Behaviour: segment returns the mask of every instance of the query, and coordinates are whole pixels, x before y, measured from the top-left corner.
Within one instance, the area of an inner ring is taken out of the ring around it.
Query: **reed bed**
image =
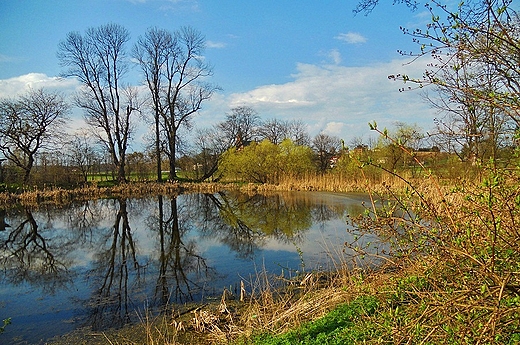
[[[179,183],[151,183],[129,183],[108,187],[99,187],[95,185],[72,189],[52,188],[37,189],[15,193],[0,193],[0,204],[4,207],[16,204],[21,204],[27,206],[36,206],[43,203],[66,204],[72,201],[85,200],[90,200],[102,198],[108,198],[123,197],[128,198],[159,194],[170,195],[178,195],[186,189]]]
[[[225,183],[213,183],[166,182],[162,183],[152,182],[133,182],[107,187],[94,184],[73,189],[65,189],[57,187],[46,187],[39,189],[35,187],[31,189],[0,193],[0,207],[7,207],[18,204],[29,206],[36,206],[43,203],[60,204],[66,204],[73,201],[90,200],[101,198],[111,198],[120,197],[129,198],[160,194],[167,195],[178,195],[182,193],[214,193],[224,190],[235,190],[250,193],[276,191],[318,191],[341,192],[385,192],[384,185],[405,186],[401,179],[391,176],[386,176],[376,183],[365,181],[350,181],[338,175],[321,175],[317,174],[298,179],[283,179],[277,184],[262,184],[233,182]]]

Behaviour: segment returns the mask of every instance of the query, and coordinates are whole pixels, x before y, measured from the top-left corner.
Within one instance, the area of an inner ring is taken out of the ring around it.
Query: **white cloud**
[[[11,62],[16,60],[16,59],[10,56],[2,54],[0,54],[0,63],[5,62]]]
[[[208,40],[206,43],[207,48],[208,48],[220,49],[226,47],[226,44],[221,42],[217,42]]]
[[[29,73],[29,74],[7,79],[0,80],[0,98],[10,98],[15,97],[25,92],[30,88],[35,89],[44,88],[58,91],[68,93],[75,91],[80,85],[76,79],[70,78],[49,77],[45,74],[39,73]]]
[[[364,43],[368,40],[365,37],[358,33],[353,32],[349,32],[347,33],[341,33],[337,36],[335,38],[339,40],[344,41],[350,44],[355,44]]]
[[[416,123],[426,130],[431,128],[435,114],[423,100],[419,92],[398,92],[402,84],[388,79],[388,75],[401,73],[413,76],[421,76],[425,66],[417,63],[406,65],[407,60],[396,60],[390,62],[360,67],[349,67],[337,65],[314,65],[301,63],[297,65],[297,72],[292,76],[293,80],[284,84],[263,85],[246,92],[219,96],[217,101],[209,101],[203,114],[223,113],[234,107],[243,105],[253,107],[262,118],[299,119],[308,124],[312,137],[322,131],[342,138],[347,142],[356,137],[367,138],[376,134],[369,130],[368,123],[375,120],[381,127],[391,127],[397,120],[411,124]]]
[[[340,136],[342,133],[345,126],[345,123],[332,121],[326,124],[323,130],[323,133],[336,136]]]
[[[204,104],[204,109],[194,122],[203,126],[209,126],[224,119],[225,115],[233,107],[244,105],[253,107],[263,119],[274,118],[285,120],[299,119],[308,125],[309,135],[314,136],[320,132],[338,136],[348,142],[354,138],[361,137],[365,140],[376,135],[368,129],[368,123],[375,120],[380,127],[390,127],[397,121],[420,125],[425,131],[432,127],[432,121],[436,114],[423,100],[419,92],[398,92],[403,84],[388,80],[388,74],[406,74],[412,76],[421,76],[425,66],[416,62],[405,66],[406,60],[395,60],[390,62],[360,67],[348,67],[335,64],[319,65],[299,63],[296,67],[296,72],[291,76],[292,80],[283,84],[262,85],[250,91],[231,94],[218,93],[208,102]],[[63,79],[39,73],[31,73],[20,77],[0,80],[0,98],[14,97],[26,91],[29,87],[36,88],[42,87],[60,91],[67,95],[76,90],[81,84],[75,79]],[[77,128],[80,124],[81,113],[74,117],[78,123],[71,126]]]
[[[337,49],[334,49],[330,51],[328,55],[331,59],[335,65],[339,65],[341,63],[342,59],[341,54]]]

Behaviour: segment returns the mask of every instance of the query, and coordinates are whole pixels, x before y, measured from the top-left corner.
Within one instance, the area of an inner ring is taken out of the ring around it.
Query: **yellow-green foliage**
[[[233,147],[224,154],[219,169],[226,179],[238,180],[246,182],[267,183],[278,183],[281,176],[287,176],[298,177],[305,173],[313,169],[312,160],[312,151],[309,147],[296,145],[291,140],[287,139],[278,145],[274,144],[267,140],[258,143],[254,142],[247,146],[238,149]]]
[[[373,183],[380,183],[383,173],[381,169],[373,165],[367,164],[367,162],[371,162],[375,160],[377,164],[382,158],[378,158],[377,152],[366,150],[356,149],[342,155],[338,160],[332,172],[337,175],[341,175],[346,181],[353,183],[365,183],[367,180]]]

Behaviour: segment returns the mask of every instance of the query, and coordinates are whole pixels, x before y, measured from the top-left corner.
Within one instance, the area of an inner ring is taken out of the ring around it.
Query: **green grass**
[[[289,332],[280,335],[262,334],[252,338],[252,344],[259,345],[281,345],[304,344],[313,345],[324,344],[335,345],[356,343],[374,337],[374,328],[364,321],[364,317],[374,314],[378,307],[378,302],[376,298],[372,296],[362,296],[348,304],[341,305],[321,318],[314,321],[303,324],[298,328]]]

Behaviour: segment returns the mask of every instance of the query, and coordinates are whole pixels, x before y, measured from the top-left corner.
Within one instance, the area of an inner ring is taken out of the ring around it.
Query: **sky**
[[[414,13],[402,5],[392,5],[393,1],[385,0],[368,16],[353,13],[357,1],[273,0],[258,1],[204,0],[0,0],[0,98],[16,97],[29,88],[48,88],[70,94],[80,86],[77,80],[58,78],[62,70],[56,56],[58,44],[72,31],[83,33],[89,28],[111,23],[120,24],[129,30],[131,37],[128,48],[151,26],[172,31],[188,25],[205,35],[207,47],[203,57],[214,67],[211,81],[222,88],[203,107],[192,123],[197,128],[205,128],[225,119],[225,115],[238,106],[251,106],[262,119],[303,120],[311,137],[321,133],[337,136],[347,144],[359,138],[365,142],[376,137],[367,124],[375,120],[380,127],[391,128],[397,121],[420,126],[425,132],[433,126],[433,119],[438,115],[427,105],[419,91],[399,92],[402,83],[389,80],[387,75],[402,73],[417,76],[422,75],[426,61],[410,63],[411,59],[400,55],[397,50],[416,51],[412,38],[402,33],[399,27],[424,28],[430,16],[420,6]],[[80,109],[75,109],[72,114],[71,130],[84,126]],[[137,86],[142,83],[136,66],[126,81]],[[133,147],[137,150],[144,139],[142,125]]]

